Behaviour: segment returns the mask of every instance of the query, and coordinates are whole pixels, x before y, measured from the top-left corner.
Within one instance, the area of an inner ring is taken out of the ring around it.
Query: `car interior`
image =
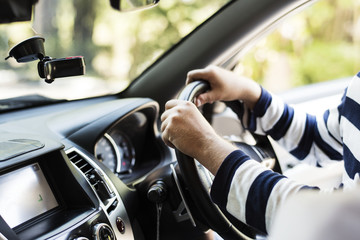
[[[0,46],[7,55],[3,56],[6,68],[0,71],[0,91],[5,96],[10,92],[5,86],[10,80],[4,71],[13,67],[22,77],[17,81],[22,84],[28,76],[23,74],[18,66],[26,66],[37,80],[27,87],[14,86],[19,94],[12,97],[1,97],[0,106],[0,239],[19,240],[48,239],[71,240],[104,239],[157,239],[266,239],[265,234],[224,213],[210,200],[209,191],[214,176],[195,160],[165,145],[161,138],[160,117],[168,100],[175,98],[191,101],[200,93],[208,90],[208,85],[201,81],[184,87],[188,70],[214,65],[235,71],[237,62],[257,43],[287,19],[318,2],[313,0],[233,0],[222,2],[213,14],[176,42],[136,75],[123,90],[112,86],[108,92],[74,99],[60,98],[56,99],[39,95],[24,95],[23,89],[44,85],[48,91],[58,92],[57,86],[67,90],[66,79],[79,79],[74,89],[80,93],[87,92],[92,79],[82,80],[96,63],[106,65],[107,61],[88,59],[86,49],[77,56],[62,52],[57,56],[56,48],[60,48],[60,37],[55,43],[53,53],[47,50],[52,38],[38,35],[12,42],[4,37]],[[242,108],[241,102],[207,104],[200,109],[217,131],[255,159],[275,171],[282,173],[298,164],[296,160],[281,161],[291,157],[282,153],[271,139],[250,134],[242,126],[237,116]],[[305,109],[317,102],[321,103],[340,96],[349,79],[342,78],[331,85],[314,84],[311,88],[303,87],[283,93],[282,97],[291,103],[302,105]],[[57,0],[0,0],[0,25],[5,26],[20,22],[31,22],[36,14],[37,6]],[[131,22],[135,12],[160,11],[159,4],[170,4],[168,0],[111,0],[101,3],[112,9],[113,13]],[[50,5],[44,5],[42,11],[49,10],[49,16],[55,13]],[[141,23],[147,26],[153,24],[143,19]],[[194,5],[197,0],[180,2]],[[87,1],[73,1],[85,6]],[[197,12],[190,12],[192,18],[196,18]],[[126,44],[125,40],[115,43],[119,45]],[[105,22],[111,15],[104,15]],[[68,21],[59,17],[58,21]],[[67,45],[75,44],[68,40]],[[117,28],[122,28],[118,21]]]

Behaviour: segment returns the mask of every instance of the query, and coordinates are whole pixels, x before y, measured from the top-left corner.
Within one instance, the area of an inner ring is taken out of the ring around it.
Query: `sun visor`
[[[0,23],[6,23],[22,21],[27,21],[31,20],[32,10],[33,5],[38,1],[36,0],[0,0]]]

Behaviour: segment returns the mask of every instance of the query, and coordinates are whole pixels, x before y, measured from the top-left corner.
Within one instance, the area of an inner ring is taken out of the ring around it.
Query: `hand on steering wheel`
[[[207,168],[215,174],[221,163],[226,156],[236,148],[216,134],[208,122],[207,123],[193,104],[185,101],[193,101],[199,94],[203,93],[209,89],[209,84],[203,81],[198,81],[188,84],[180,94],[177,100],[169,102],[167,108],[171,110],[166,112],[162,117],[163,123],[162,127],[163,137],[167,144],[178,149],[175,149],[182,177],[190,194],[193,206],[206,222],[201,222],[208,226],[226,239],[248,239],[255,238],[258,232],[252,228],[236,219],[230,215],[225,216],[223,212],[212,201],[209,195],[209,189],[211,185],[204,183],[202,175],[206,175],[205,168],[201,168],[195,159],[201,159],[205,163]],[[241,150],[251,153],[248,155],[258,156],[256,160],[261,161],[262,157],[257,154],[256,146],[251,146],[244,144],[240,144]],[[270,151],[270,155],[275,156],[269,142],[259,141],[266,148],[266,152]],[[166,130],[169,124],[179,124],[171,127],[171,131]],[[192,136],[201,135],[203,139],[197,139]],[[205,158],[205,161],[203,156],[208,156],[210,160]],[[193,119],[191,123],[189,119]],[[264,145],[270,145],[269,147]]]
[[[209,170],[215,175],[223,160],[229,154],[237,148],[216,134],[214,130],[193,103],[183,100],[170,100],[166,105],[166,112],[160,117],[163,122],[161,128],[163,140],[168,145],[181,151],[181,152],[198,160]]]

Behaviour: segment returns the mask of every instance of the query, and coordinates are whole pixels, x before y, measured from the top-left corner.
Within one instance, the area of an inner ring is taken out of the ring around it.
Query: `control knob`
[[[93,231],[93,235],[95,240],[114,240],[116,239],[113,231],[110,226],[104,223],[99,223],[95,225],[94,224]]]

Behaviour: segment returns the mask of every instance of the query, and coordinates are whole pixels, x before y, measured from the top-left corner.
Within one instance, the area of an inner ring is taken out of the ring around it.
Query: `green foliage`
[[[283,77],[282,82],[286,83],[289,87],[308,84],[350,76],[352,76],[360,70],[360,35],[356,27],[360,19],[360,5],[351,0],[328,0],[326,1],[320,1],[307,10],[287,20],[280,26],[278,30],[269,35],[266,39],[260,43],[242,59],[239,65],[243,70],[242,73],[270,87],[277,84],[273,84],[267,80],[275,78],[268,75],[273,74],[273,69],[281,69],[289,74],[279,74],[279,78]],[[280,57],[287,61],[277,61]]]
[[[355,69],[354,66],[357,60],[358,53],[354,51],[353,46],[345,42],[326,42],[318,40],[303,50],[300,56],[292,55],[292,62],[295,70],[294,81],[294,85],[300,85],[318,82],[350,76],[355,74],[359,69]]]
[[[7,25],[0,29],[0,54],[5,57],[9,48],[13,45],[36,34],[42,35],[45,39],[46,55],[57,58],[80,55],[85,57],[87,75],[92,76],[105,81],[110,80],[123,81],[128,83],[137,76],[157,58],[174,44],[190,32],[199,24],[210,16],[229,0],[193,0],[161,1],[158,6],[144,11],[124,12],[119,12],[111,8],[109,0],[52,0],[50,1],[39,1],[35,10],[34,32],[29,24],[20,31],[11,31]],[[38,80],[36,69],[32,69],[27,65],[24,76],[34,76]],[[7,62],[0,62],[0,68],[7,69],[12,67]],[[15,62],[14,67],[19,67]],[[12,42],[9,46],[7,42]]]
[[[192,0],[160,1],[158,6],[144,11],[128,12],[119,12],[112,9],[108,0],[53,0],[38,2],[33,29],[29,23],[12,24],[0,26],[0,55],[5,58],[10,47],[19,42],[38,33],[46,38],[45,46],[47,55],[57,58],[80,55],[85,56],[87,75],[109,82],[122,82],[123,88],[168,49],[189,33],[229,0]],[[307,10],[285,21],[278,31],[274,32],[246,55],[239,64],[238,68],[242,74],[257,80],[261,83],[277,86],[280,84],[272,84],[271,81],[284,78],[289,86],[308,84],[352,75],[360,70],[360,34],[358,24],[360,20],[360,4],[351,0],[323,0],[312,6]],[[14,61],[0,61],[0,69],[7,69],[16,68],[17,80],[32,80],[39,80],[36,69],[31,64],[19,64]]]

